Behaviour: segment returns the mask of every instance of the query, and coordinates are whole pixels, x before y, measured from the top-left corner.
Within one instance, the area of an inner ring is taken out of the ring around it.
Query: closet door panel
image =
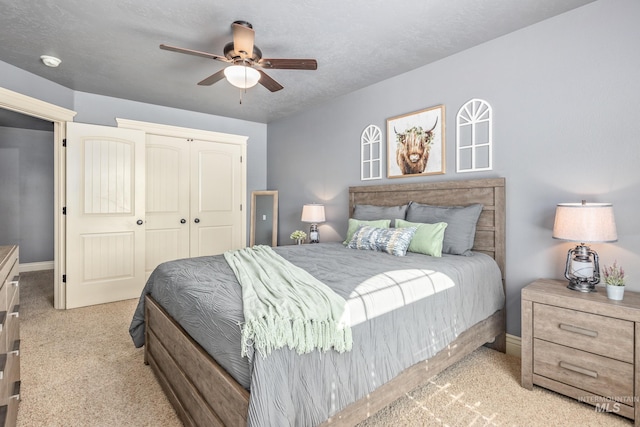
[[[192,219],[191,228],[191,256],[213,255],[222,253],[227,250],[236,249],[243,247],[241,228],[242,224],[242,175],[241,160],[242,148],[238,145],[200,141],[193,141],[191,147],[191,215]]]
[[[197,256],[221,254],[233,248],[231,245],[233,241],[233,227],[229,226],[202,226],[196,228],[197,237],[194,241],[194,245],[198,245],[197,248],[193,248],[198,255],[192,255]]]
[[[189,177],[189,144],[186,139],[156,135],[147,135],[146,151],[146,249],[145,270],[147,278],[159,263],[171,260],[189,257],[189,228],[190,224],[189,205],[190,190]]]

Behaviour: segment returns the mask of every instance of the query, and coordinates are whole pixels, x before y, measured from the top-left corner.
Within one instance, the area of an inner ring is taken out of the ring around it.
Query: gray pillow
[[[462,255],[468,256],[473,245],[475,237],[476,225],[483,207],[483,204],[473,204],[465,207],[459,206],[433,206],[414,202],[410,202],[407,211],[406,220],[411,222],[428,223],[432,224],[440,222],[444,222],[448,224],[445,230],[442,252],[447,254]]]
[[[405,219],[408,203],[407,205],[397,206],[387,206],[365,205],[355,205],[352,218],[362,220],[374,220],[387,219],[391,220],[390,227],[395,227],[395,219]]]

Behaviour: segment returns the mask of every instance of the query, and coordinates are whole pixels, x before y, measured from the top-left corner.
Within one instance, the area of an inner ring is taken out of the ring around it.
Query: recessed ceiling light
[[[42,55],[40,58],[45,65],[49,67],[54,67],[52,68],[58,67],[61,62],[59,58],[51,56],[46,55]]]

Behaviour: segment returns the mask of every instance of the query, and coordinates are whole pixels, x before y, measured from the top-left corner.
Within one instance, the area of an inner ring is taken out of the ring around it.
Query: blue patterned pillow
[[[397,256],[404,256],[418,227],[396,228],[380,228],[362,225],[358,228],[347,246],[348,248],[366,250],[372,250],[385,252]]]
[[[348,242],[347,247],[352,249],[371,250],[378,250],[377,246],[376,241],[380,232],[383,228],[365,225],[358,225],[355,231],[352,235],[351,240]]]

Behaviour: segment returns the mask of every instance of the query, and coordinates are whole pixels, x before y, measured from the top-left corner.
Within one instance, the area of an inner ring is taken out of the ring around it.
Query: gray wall
[[[53,132],[3,127],[0,128],[0,245],[20,244],[20,263],[26,263],[51,261],[54,257],[54,189]]]
[[[280,242],[288,242],[289,232],[307,225],[300,222],[302,204],[312,202],[325,202],[327,222],[319,227],[323,241],[339,241],[346,231],[348,208],[348,186],[355,185],[502,177],[507,178],[507,332],[520,335],[520,289],[538,277],[562,278],[567,249],[576,245],[551,239],[555,205],[560,202],[613,202],[620,241],[615,243],[591,245],[599,253],[601,263],[610,263],[617,259],[626,269],[631,279],[627,288],[640,291],[640,222],[636,219],[640,208],[640,151],[639,147],[640,123],[636,116],[640,91],[640,24],[640,2],[636,0],[602,0],[492,41],[432,64],[341,97],[309,111],[268,124],[268,187],[279,191]],[[446,106],[446,174],[427,177],[360,182],[360,134],[368,124],[378,125],[386,135],[386,118],[441,104]],[[460,174],[455,173],[455,116],[460,106],[474,97],[489,101],[494,111],[494,171]]]
[[[73,91],[65,87],[30,73],[4,62],[0,61],[0,87],[50,103],[65,108],[73,110]]]

